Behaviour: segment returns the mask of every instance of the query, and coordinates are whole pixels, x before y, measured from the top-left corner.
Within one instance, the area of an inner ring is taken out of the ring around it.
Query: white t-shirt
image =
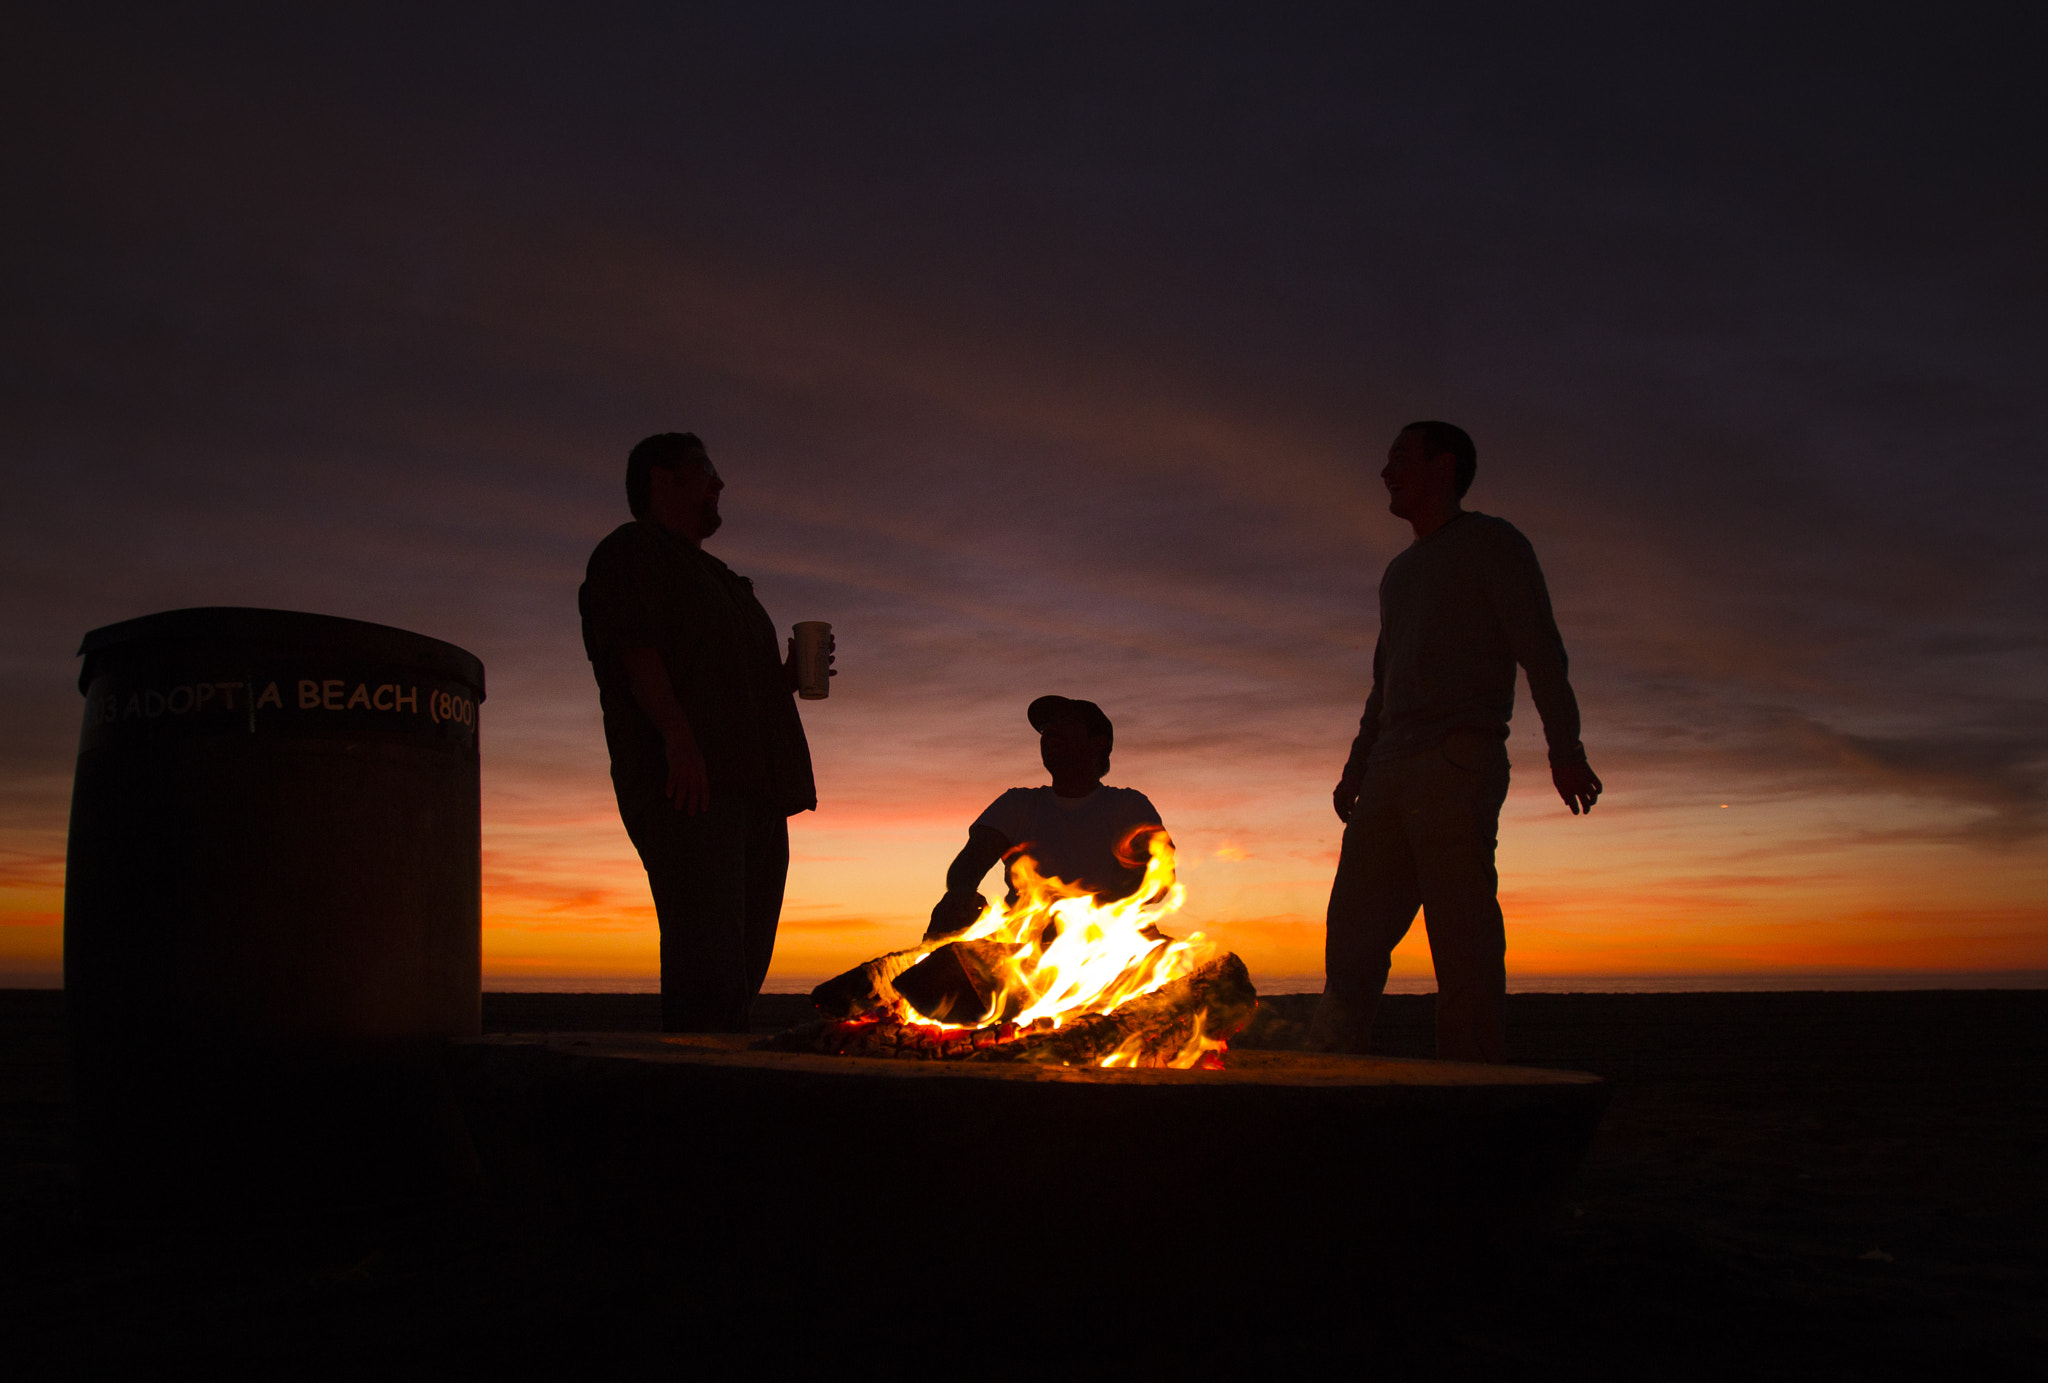
[[[1081,885],[1102,897],[1128,897],[1142,881],[1148,856],[1141,841],[1134,867],[1119,860],[1116,851],[1137,828],[1164,828],[1158,811],[1140,791],[1103,785],[1081,799],[1060,798],[1049,785],[1033,788],[1012,788],[996,799],[972,824],[995,830],[1031,855],[1041,876]]]

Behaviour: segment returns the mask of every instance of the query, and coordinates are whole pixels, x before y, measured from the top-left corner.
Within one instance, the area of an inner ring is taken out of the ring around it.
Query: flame
[[[1106,1014],[1189,973],[1215,956],[1215,947],[1199,931],[1181,940],[1164,935],[1156,924],[1182,907],[1186,892],[1177,879],[1174,848],[1165,831],[1150,828],[1144,881],[1130,896],[1104,903],[1077,885],[1039,874],[1035,860],[1021,848],[1009,858],[1017,897],[1014,903],[994,903],[966,930],[931,943],[926,950],[954,941],[994,942],[1013,948],[999,967],[1000,992],[991,1010],[1020,1029],[1044,1022],[1056,1027],[1086,1014]],[[1215,1066],[1226,1044],[1204,1036],[1198,1014],[1194,1035],[1169,1064],[1176,1067]],[[1140,1054],[1135,1039],[1100,1061],[1106,1067],[1131,1066]],[[956,1029],[962,1026],[933,1020],[898,1002],[901,1020],[921,1026]],[[1134,862],[1136,840],[1148,830],[1141,827],[1122,842],[1118,856]]]

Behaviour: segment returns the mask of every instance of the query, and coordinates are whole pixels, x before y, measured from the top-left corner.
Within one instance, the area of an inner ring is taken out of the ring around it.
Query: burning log
[[[756,1045],[767,1050],[904,1059],[986,1061],[1052,1065],[1158,1066],[1197,1063],[1204,1044],[1218,1051],[1252,1019],[1257,995],[1242,960],[1226,953],[1193,971],[1108,1013],[1087,1014],[1057,1026],[1045,1019],[1023,1029],[1005,1021],[977,1028],[948,1028],[872,1015],[847,1019],[829,1018],[792,1028]]]
[[[1176,1064],[1175,1057],[1191,1057],[1187,1064],[1197,1064],[1205,1040],[1217,1051],[1251,1020],[1257,1004],[1256,992],[1244,963],[1233,954],[1225,954],[1189,974],[1131,1000],[1110,1013],[1088,1014],[1050,1031],[1029,1033],[1014,1042],[993,1044],[968,1059],[1038,1064],[1156,1066]]]
[[[899,998],[893,980],[912,967],[927,954],[929,948],[920,947],[881,956],[818,985],[811,994],[814,1005],[830,1018],[849,1019],[868,1012],[893,1006]]]
[[[1005,997],[1016,995],[1014,956],[1019,947],[993,941],[961,941],[940,945],[894,979],[895,992],[917,1012],[934,1021],[977,1027],[1008,1015],[1001,1011],[1007,1007],[1015,1011],[1014,1004],[1005,1005]]]

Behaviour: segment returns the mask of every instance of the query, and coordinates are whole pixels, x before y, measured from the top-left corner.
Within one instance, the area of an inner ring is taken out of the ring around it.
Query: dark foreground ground
[[[72,1174],[61,994],[0,990],[0,1353],[11,1376],[151,1377],[176,1372],[327,1376],[1003,1379],[1103,1376],[1292,1379],[1546,1375],[1656,1379],[2039,1377],[2048,1341],[2048,992],[1513,996],[1510,1045],[1518,1061],[1594,1071],[1613,1082],[1613,1102],[1577,1186],[1547,1235],[1489,1266],[1431,1264],[1421,1245],[1380,1242],[1366,1226],[1270,1226],[1272,1253],[1341,1235],[1408,1284],[1386,1296],[1276,1313],[1233,1309],[1260,1263],[1190,1264],[1172,1279],[1120,1277],[1115,1246],[1087,1246],[1068,1280],[1011,1281],[986,1253],[909,1248],[895,1229],[905,1204],[930,1204],[914,1148],[903,1149],[907,1180],[809,1241],[775,1246],[783,1265],[772,1273],[730,1271],[719,1245],[570,1223],[538,1223],[483,1200],[451,1208],[324,1221],[145,1228],[97,1223],[82,1212]],[[652,995],[486,995],[487,1031],[654,1028]],[[1431,998],[1389,997],[1380,1048],[1389,1055],[1428,1055]],[[932,1319],[930,1282],[976,1282],[1003,1328]],[[1295,1045],[1309,999],[1266,999],[1249,1045]],[[802,1017],[802,1000],[763,999],[763,1027]],[[1192,1187],[1169,1188],[1188,1214],[1229,1214]],[[857,1316],[834,1285],[854,1277],[869,1287]],[[987,1203],[952,1179],[950,1197],[986,1220]]]

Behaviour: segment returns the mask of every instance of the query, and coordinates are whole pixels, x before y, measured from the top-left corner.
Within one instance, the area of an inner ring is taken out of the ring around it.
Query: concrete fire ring
[[[1588,1073],[1396,1059],[1233,1050],[1225,1072],[1090,1069],[849,1058],[751,1051],[747,1036],[591,1033],[495,1036],[458,1045],[463,1108],[490,1192],[535,1214],[644,1224],[768,1268],[791,1255],[1070,1272],[1076,1260],[1127,1276],[1227,1276],[1254,1260],[1292,1275],[1329,1283],[1331,1262],[1361,1272],[1419,1242],[1486,1246],[1541,1225],[1577,1169],[1607,1101],[1607,1085]],[[1274,1254],[1275,1234],[1294,1251]]]

